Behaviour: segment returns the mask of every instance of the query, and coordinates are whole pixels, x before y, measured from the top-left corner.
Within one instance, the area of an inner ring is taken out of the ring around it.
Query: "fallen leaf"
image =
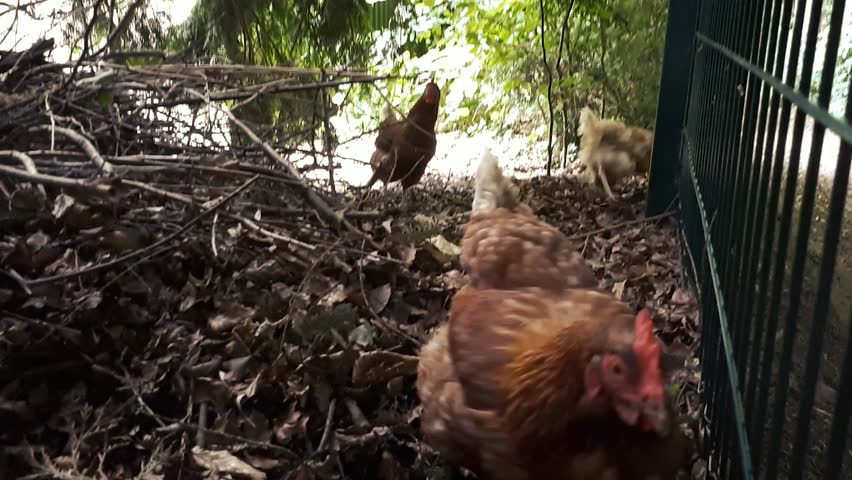
[[[369,447],[379,444],[389,436],[391,432],[390,428],[383,426],[375,426],[367,433],[356,435],[351,435],[342,433],[338,433],[336,436],[337,441],[343,446],[348,447]]]
[[[229,331],[243,322],[253,319],[257,309],[234,303],[229,303],[220,307],[220,311],[213,316],[208,321],[208,326],[214,332],[219,333]]]
[[[347,298],[347,294],[346,289],[343,284],[337,284],[326,294],[318,301],[319,305],[327,307],[331,307],[341,303]]]
[[[293,409],[275,430],[275,437],[277,441],[283,445],[285,445],[291,440],[295,438],[302,438],[306,434],[309,417]]]
[[[101,242],[102,246],[116,253],[139,250],[145,247],[150,241],[150,233],[143,229],[128,227],[118,227],[113,230],[105,233],[101,238]]]
[[[37,251],[45,246],[49,242],[49,237],[43,232],[39,231],[29,236],[26,241],[27,246],[29,247],[31,251]]]
[[[371,310],[376,313],[379,313],[384,310],[391,296],[391,288],[389,284],[385,284],[381,286],[373,289],[367,293],[367,297]]]
[[[348,337],[349,343],[357,345],[362,348],[372,346],[375,338],[375,333],[373,329],[366,325],[360,325],[351,331]]]
[[[449,256],[458,256],[461,251],[460,247],[454,244],[441,235],[437,235],[430,238],[429,242],[442,253]]]
[[[440,280],[443,285],[448,288],[457,290],[463,287],[467,282],[467,280],[462,273],[458,270],[452,270],[440,276]]]
[[[53,216],[57,219],[61,219],[65,214],[68,209],[75,204],[75,199],[67,194],[62,193],[57,196],[54,203],[54,207],[52,211]]]
[[[184,287],[181,293],[182,298],[178,308],[179,312],[185,312],[195,305],[198,301],[196,288],[191,282],[187,282]]]
[[[618,282],[616,282],[613,286],[613,294],[619,299],[623,299],[624,297],[624,293],[626,282],[626,280]]]
[[[637,280],[641,279],[645,277],[653,272],[652,268],[646,265],[642,264],[633,264],[628,267],[627,271],[627,275],[629,279],[633,280]]]
[[[252,357],[250,356],[245,356],[236,358],[223,362],[222,367],[225,371],[220,373],[222,381],[231,382],[238,381],[244,378],[249,363]]]
[[[62,256],[65,250],[64,248],[56,246],[46,246],[48,247],[41,248],[32,255],[32,265],[35,270],[41,270],[53,263]]]
[[[79,305],[81,309],[88,310],[92,310],[96,308],[100,305],[103,300],[103,295],[102,291],[94,291],[79,301]]]
[[[416,256],[417,250],[413,245],[407,244],[400,244],[391,250],[394,255],[394,257],[403,262],[405,266],[409,266],[414,260]]]
[[[285,461],[279,458],[274,458],[260,457],[249,454],[245,454],[246,461],[254,467],[263,470],[271,470],[281,468],[285,465]]]
[[[603,212],[595,216],[595,221],[599,227],[606,227],[612,224],[613,222],[612,216],[608,212]]]
[[[303,464],[298,467],[287,475],[283,480],[315,480],[317,477],[309,466]]]
[[[305,340],[313,340],[315,337],[329,334],[333,330],[345,336],[347,336],[351,330],[358,326],[358,314],[353,306],[348,303],[336,305],[332,310],[325,309],[317,314],[303,318],[297,317],[293,322],[293,327]]]
[[[251,479],[252,480],[266,480],[266,474],[243,461],[227,451],[223,450],[206,450],[196,446],[192,450],[193,460],[201,467],[215,474],[223,474],[234,475]]]
[[[673,293],[671,298],[671,302],[675,304],[682,305],[686,305],[692,303],[692,299],[690,293],[683,289],[677,288]]]
[[[372,351],[363,353],[355,362],[352,375],[352,382],[357,386],[364,386],[378,384],[385,384],[395,377],[404,376],[413,376],[417,374],[418,357],[385,351]]]
[[[233,239],[239,238],[242,235],[243,231],[243,226],[241,223],[237,223],[236,225],[226,230],[229,236]]]
[[[138,477],[138,480],[162,480],[165,478],[164,475],[149,473],[145,472],[147,473],[143,473]]]
[[[438,223],[434,217],[428,216],[421,213],[417,213],[414,217],[414,221],[421,224],[433,225]]]

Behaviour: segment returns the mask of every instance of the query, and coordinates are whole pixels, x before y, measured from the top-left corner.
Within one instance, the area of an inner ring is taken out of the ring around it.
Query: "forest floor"
[[[163,194],[165,190],[211,200],[233,193],[248,177],[206,175],[197,170],[180,177],[161,174],[144,189],[127,193],[115,204],[105,205],[94,197],[23,191],[3,202],[1,246],[5,269],[13,266],[24,278],[0,283],[0,325],[3,341],[0,369],[1,478],[136,479],[252,478],[321,479],[443,479],[441,459],[420,439],[419,402],[414,388],[418,349],[445,318],[452,295],[465,281],[457,261],[458,245],[473,197],[469,171],[451,178],[433,171],[414,192],[415,211],[398,212],[399,187],[373,189],[357,208],[352,192],[328,197],[333,204],[353,206],[347,217],[364,238],[332,234],[313,212],[294,209],[276,191],[282,184],[262,178],[189,228],[204,210]],[[694,296],[684,288],[676,230],[672,218],[643,222],[645,182],[636,178],[620,189],[620,201],[612,202],[567,174],[545,178],[521,156],[501,159],[510,175],[533,177],[518,181],[524,200],[572,239],[599,277],[600,285],[636,308],[647,307],[653,312],[660,337],[684,353],[693,350],[698,338],[698,312]],[[686,427],[694,438],[699,408],[695,369],[685,369],[672,379]]]
[[[310,89],[318,72],[281,70],[222,65],[167,64],[132,68],[120,64],[56,65],[43,59],[54,43],[48,39],[0,58],[0,137],[5,139],[0,189],[0,478],[84,480],[93,479],[440,479],[447,469],[419,435],[420,406],[414,387],[419,349],[446,318],[452,295],[466,282],[458,261],[459,242],[472,202],[471,174],[485,140],[443,133],[429,173],[410,195],[408,210],[401,210],[399,187],[357,193],[344,182],[329,182],[328,161],[334,160],[334,179],[362,185],[366,153],[339,147],[335,155],[313,150],[307,139],[271,143],[288,133],[265,125],[248,125],[220,105],[222,101],[278,94],[300,82]],[[634,308],[649,307],[660,335],[683,366],[670,377],[686,432],[700,440],[698,374],[692,353],[699,342],[697,301],[685,286],[674,216],[644,219],[645,180],[635,179],[617,188],[619,201],[610,201],[568,173],[543,177],[541,147],[528,151],[525,142],[504,137],[489,141],[508,174],[517,178],[523,200],[572,239],[605,288]],[[340,81],[371,82],[376,78],[341,73]],[[700,478],[704,468],[696,461],[692,474]]]

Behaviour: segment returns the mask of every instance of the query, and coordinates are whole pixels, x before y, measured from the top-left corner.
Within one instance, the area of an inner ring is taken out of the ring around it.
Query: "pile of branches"
[[[413,381],[417,348],[425,337],[421,318],[437,324],[452,290],[440,281],[432,294],[414,264],[441,271],[453,262],[436,247],[418,251],[394,239],[386,213],[358,210],[333,192],[333,158],[328,152],[299,149],[310,134],[284,140],[273,129],[247,124],[234,115],[235,109],[260,98],[378,80],[366,74],[232,65],[189,65],[127,66],[105,58],[61,65],[44,60],[54,43],[45,39],[26,51],[0,53],[0,196],[0,425],[0,478],[200,478],[207,474],[238,477],[313,478],[315,471],[338,477],[344,465],[365,465],[357,476],[374,479],[378,468],[395,468],[397,460],[359,462],[357,457],[375,453],[391,437],[414,458],[413,431],[393,432],[385,425],[407,425],[403,422],[368,420],[362,409],[375,407],[385,389],[400,389]],[[308,181],[305,171],[328,168],[331,181]],[[337,432],[334,420],[347,411],[350,429]],[[327,122],[330,112],[321,101],[317,122]],[[409,412],[417,399],[408,396],[397,411]],[[415,286],[428,291],[411,298]],[[293,155],[314,160],[296,164]]]

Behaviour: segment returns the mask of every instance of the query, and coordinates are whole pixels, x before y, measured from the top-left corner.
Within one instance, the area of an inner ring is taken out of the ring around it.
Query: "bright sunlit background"
[[[533,136],[518,136],[505,133],[498,136],[487,129],[481,124],[467,132],[440,132],[436,154],[427,171],[456,176],[466,176],[472,173],[484,145],[490,145],[495,154],[510,165],[515,167],[517,176],[530,176],[539,169],[531,168],[532,158],[539,164],[547,146],[536,139],[546,134],[547,122],[543,120]],[[11,14],[0,17],[0,31],[6,32],[13,25],[8,36],[0,44],[0,50],[23,50],[42,38],[53,38],[57,44],[50,57],[55,62],[68,62],[71,57],[71,47],[63,41],[62,24],[53,19],[57,12],[68,12],[68,2],[64,0],[36,0],[28,10],[34,16],[20,15],[16,18]],[[441,85],[441,76],[452,77],[453,89],[443,89],[444,105],[460,105],[465,97],[495,93],[490,86],[480,84],[473,80],[476,73],[482,67],[469,45],[450,45],[445,48],[432,50],[422,57],[410,59],[408,66],[413,70],[442,72],[435,77]],[[337,151],[341,168],[334,173],[338,179],[350,184],[363,184],[370,178],[371,171],[367,163],[373,150],[373,135],[361,136],[361,132],[374,128],[374,120],[344,108],[340,114],[330,119],[342,142]],[[195,1],[152,0],[148,10],[166,12],[172,25],[180,24],[189,18]],[[382,52],[394,41],[389,31],[376,34],[374,65],[377,74],[382,74]],[[338,105],[344,100],[345,92],[340,91],[331,99]],[[412,93],[421,91],[425,83],[410,85]],[[309,176],[324,178],[327,174],[321,171],[313,171]],[[192,112],[188,107],[177,107],[188,118]],[[451,112],[456,115],[468,113],[464,106]],[[447,113],[442,111],[436,128],[441,131],[441,120]],[[307,159],[297,154],[290,158],[297,162]],[[211,112],[208,120],[217,119],[221,121],[221,116]],[[396,105],[405,112],[411,105]],[[227,135],[219,137],[224,144],[228,142]],[[418,27],[427,30],[432,25],[424,24]]]
[[[467,42],[478,40],[468,35],[466,39],[447,43],[440,48],[433,48],[420,57],[406,58],[406,70],[435,73],[435,78],[442,87],[451,82],[452,88],[443,88],[444,104],[438,120],[439,140],[435,158],[429,165],[429,171],[458,175],[470,174],[483,146],[489,143],[497,155],[512,168],[542,164],[546,151],[547,118],[534,119],[530,132],[520,135],[494,132],[494,125],[486,126],[483,120],[460,131],[449,132],[446,125],[471,113],[465,101],[471,98],[499,98],[501,94],[491,84],[474,80],[477,73],[486,67]],[[0,5],[0,33],[9,31],[0,43],[0,50],[23,50],[41,38],[50,37],[56,41],[56,47],[51,56],[54,62],[67,62],[71,57],[71,47],[63,41],[62,23],[57,12],[68,12],[71,2],[64,0],[32,0],[21,2],[31,15],[1,13],[12,8],[6,3]],[[364,183],[372,173],[366,163],[373,149],[373,138],[369,135],[361,137],[361,133],[374,127],[377,120],[355,105],[341,110],[331,121],[343,144],[337,150],[342,167],[337,173],[338,178],[354,184]],[[838,116],[842,114],[848,78],[852,40],[852,8],[846,8],[840,50],[844,58],[840,59],[839,74],[847,77],[835,83],[831,104],[831,112]],[[387,74],[389,67],[385,52],[400,41],[391,30],[376,32],[371,64],[373,74]],[[171,26],[188,20],[195,1],[152,0],[148,5],[148,10],[167,13]],[[831,176],[835,168],[839,138],[827,131],[820,170],[824,176]],[[814,78],[819,78],[826,39],[822,31],[818,43]],[[414,31],[424,32],[432,28],[432,20],[426,16],[412,27]],[[805,143],[802,153],[807,156],[813,123],[810,119],[806,126]],[[425,82],[406,84],[408,97],[419,93]],[[517,110],[508,109],[505,120],[508,125],[517,122]],[[339,91],[331,100],[338,105],[344,101],[345,91]],[[406,101],[395,105],[403,112],[411,103]],[[531,169],[523,168],[514,174],[523,175]],[[541,98],[529,98],[530,105],[539,102]],[[489,5],[499,6],[500,2],[490,0]],[[228,144],[227,132],[221,140]],[[370,5],[384,0],[369,0]],[[568,151],[573,152],[575,147],[569,144]],[[535,37],[529,41],[534,47]],[[417,9],[427,8],[418,4]]]

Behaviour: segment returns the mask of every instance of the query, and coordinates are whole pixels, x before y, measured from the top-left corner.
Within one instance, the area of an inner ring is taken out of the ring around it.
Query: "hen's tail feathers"
[[[518,193],[516,188],[509,179],[505,178],[497,160],[487,146],[482,153],[475,180],[475,191],[471,214],[490,212],[498,208],[514,209],[518,204]]]
[[[599,121],[599,117],[594,113],[590,107],[586,106],[581,110],[579,124],[577,132],[577,136],[583,136],[586,131]]]

